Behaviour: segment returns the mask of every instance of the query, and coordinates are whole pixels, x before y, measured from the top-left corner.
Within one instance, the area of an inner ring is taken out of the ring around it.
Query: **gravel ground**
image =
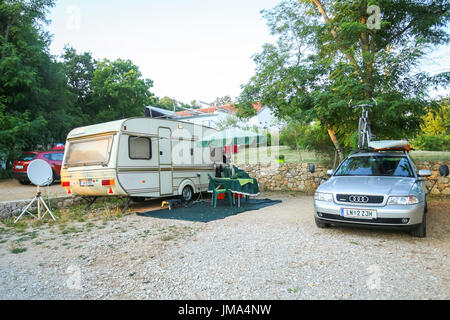
[[[347,228],[318,229],[313,221],[313,197],[284,193],[268,193],[261,196],[283,200],[280,204],[205,223],[144,217],[132,214],[104,223],[97,221],[72,224],[71,232],[62,232],[56,227],[42,226],[19,234],[10,232],[4,226],[0,235],[0,299],[449,299],[450,199],[429,199],[428,235],[426,239],[412,238],[408,233]],[[134,208],[139,211],[156,208],[161,202],[154,201]],[[25,247],[25,252],[13,254],[11,249]]]

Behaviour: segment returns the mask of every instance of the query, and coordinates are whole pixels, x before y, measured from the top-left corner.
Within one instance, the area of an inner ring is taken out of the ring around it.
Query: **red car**
[[[57,149],[53,148],[55,149],[51,151],[40,151],[24,152],[20,158],[14,162],[12,172],[13,178],[17,179],[21,184],[29,184],[30,182],[27,175],[27,169],[30,162],[37,159],[42,159],[49,163],[52,168],[53,172],[53,181],[60,179],[60,172],[63,158],[64,154],[64,150]]]

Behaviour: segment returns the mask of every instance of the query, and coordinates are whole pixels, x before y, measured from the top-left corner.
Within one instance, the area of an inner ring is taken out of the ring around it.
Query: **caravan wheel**
[[[191,186],[189,185],[188,185],[184,187],[181,194],[181,197],[183,201],[188,202],[192,200],[193,194],[193,190]]]

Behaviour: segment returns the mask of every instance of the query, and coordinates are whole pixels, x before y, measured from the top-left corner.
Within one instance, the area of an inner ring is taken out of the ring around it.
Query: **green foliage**
[[[129,60],[125,60],[119,59],[115,61],[110,61],[106,59],[98,63],[97,69],[94,71],[91,88],[93,99],[91,107],[96,110],[97,115],[94,122],[103,122],[138,116],[143,116],[145,106],[152,104],[153,94],[148,90],[153,86],[153,82],[149,79],[143,79],[138,67]]]
[[[221,97],[217,97],[213,103],[211,104],[214,106],[220,106],[229,105],[233,105],[234,103],[232,99],[229,95],[228,95]]]
[[[422,132],[429,135],[450,135],[450,113],[449,98],[444,98],[438,103],[436,108],[432,109],[428,113],[423,119],[423,124],[421,127]]]
[[[326,129],[318,123],[310,124],[304,124],[296,122],[291,122],[281,131],[280,138],[280,145],[286,145],[298,152],[301,150],[314,151],[320,154],[328,156],[334,156],[334,148],[329,142],[328,134]]]
[[[450,151],[450,135],[435,135],[423,134],[415,138],[412,142],[413,147],[420,150],[433,151]]]
[[[49,35],[42,30],[42,25],[47,23],[45,16],[54,4],[52,0],[32,0],[28,1],[0,1],[0,161],[6,163],[7,171],[11,166],[13,160],[25,149],[31,149],[66,139],[63,119],[70,106],[71,100],[65,86],[65,78],[60,64],[54,62],[48,53]],[[50,122],[54,123],[52,127],[48,126]]]
[[[423,117],[423,123],[421,126],[422,133],[415,138],[412,142],[414,147],[421,150],[434,151],[450,151],[450,109],[448,103],[448,98],[442,98],[436,105],[429,108],[430,111]]]
[[[164,109],[173,111],[174,109],[176,110],[179,103],[178,101],[172,98],[165,96],[166,97],[158,98],[156,96],[153,106],[158,107]]]
[[[273,9],[263,12],[272,35],[278,38],[276,43],[263,45],[262,52],[255,55],[256,73],[244,87],[237,103],[240,115],[251,116],[253,102],[258,101],[271,108],[278,117],[302,123],[316,122],[322,126],[320,133],[327,132],[332,140],[326,143],[339,150],[341,157],[345,149],[354,147],[355,134],[360,113],[348,107],[348,103],[352,98],[353,104],[369,102],[372,97],[379,103],[370,113],[372,132],[376,134],[378,139],[393,139],[413,137],[419,130],[428,106],[433,104],[428,96],[429,87],[449,84],[449,72],[433,76],[417,71],[417,67],[433,45],[448,43],[449,37],[445,28],[448,21],[448,1],[393,1],[383,0],[376,3],[381,9],[382,19],[381,30],[369,29],[366,23],[368,18],[367,8],[373,1],[328,1],[322,6],[320,1],[297,1],[283,1]]]

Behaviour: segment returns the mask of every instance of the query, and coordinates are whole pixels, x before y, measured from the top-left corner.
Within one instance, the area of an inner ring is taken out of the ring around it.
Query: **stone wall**
[[[317,164],[315,164],[315,173],[309,173],[309,163],[280,163],[282,164],[261,165],[263,164],[249,165],[241,165],[238,167],[249,173],[250,176],[258,179],[259,187],[261,191],[300,191],[311,195],[317,187],[326,177],[326,172],[328,168]]]
[[[426,161],[424,162],[416,162],[415,164],[417,170],[426,169],[431,170],[433,174],[430,179],[426,184],[430,188],[434,183],[433,179],[437,179],[436,183],[431,192],[431,194],[437,195],[441,195],[450,196],[450,176],[445,177],[441,177],[439,173],[439,166],[444,165],[450,166],[450,164],[443,161]]]
[[[239,167],[249,173],[251,177],[257,178],[261,191],[269,190],[270,191],[297,191],[304,192],[311,195],[315,190],[327,177],[326,172],[329,168],[315,163],[315,173],[309,173],[309,163],[280,163],[282,164],[261,165],[263,164],[249,165],[240,165]],[[429,181],[425,182],[429,188],[436,182],[431,179],[437,179],[436,184],[433,188],[431,194],[440,195],[450,195],[450,181],[449,177],[439,177],[439,166],[447,163],[440,161],[431,161],[427,162],[415,162],[416,170],[425,169],[432,170],[433,174]]]
[[[10,217],[13,216],[18,216],[23,210],[31,201],[31,199],[26,200],[20,200],[0,202],[0,218]],[[61,197],[55,198],[48,200],[45,196],[43,198],[47,205],[53,210],[61,208],[69,207],[81,203],[83,200],[79,197],[70,196]],[[28,210],[32,212],[37,209],[37,203],[36,200]]]

